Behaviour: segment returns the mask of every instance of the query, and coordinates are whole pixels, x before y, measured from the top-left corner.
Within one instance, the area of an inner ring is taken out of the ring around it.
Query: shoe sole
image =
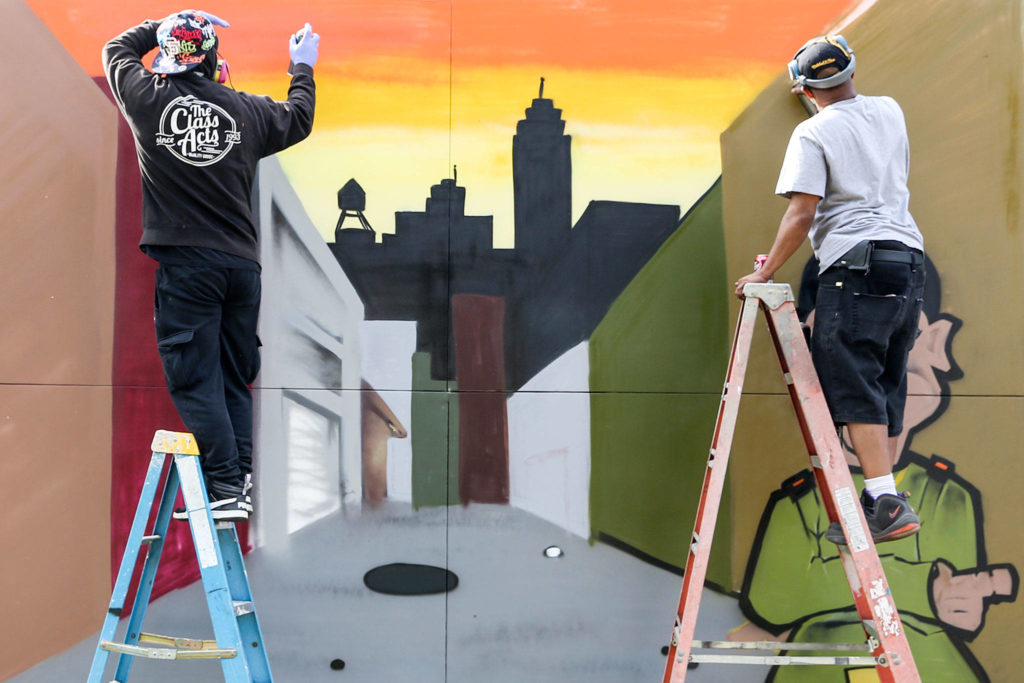
[[[233,522],[244,521],[248,521],[250,515],[245,512],[212,512],[211,515],[214,521],[229,521]],[[188,521],[189,519],[187,512],[175,512],[171,514],[173,519],[179,521]]]
[[[897,540],[916,534],[921,529],[921,524],[917,522],[911,522],[893,531],[889,532],[874,539],[875,543],[880,543]]]
[[[898,540],[918,533],[921,527],[921,523],[913,522],[905,525],[893,531],[877,537],[873,536],[873,540],[876,544],[881,543]],[[844,537],[839,540],[826,536],[825,537],[828,541],[838,545],[848,545]]]

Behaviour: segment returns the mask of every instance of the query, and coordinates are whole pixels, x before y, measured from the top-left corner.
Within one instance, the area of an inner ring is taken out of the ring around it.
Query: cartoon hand
[[[1009,598],[1015,594],[1015,577],[1007,566],[988,569],[973,569],[958,573],[950,563],[940,559],[935,562],[937,573],[932,576],[931,594],[937,617],[945,624],[954,628],[970,632],[976,632],[981,628],[985,611],[987,607],[986,603]]]

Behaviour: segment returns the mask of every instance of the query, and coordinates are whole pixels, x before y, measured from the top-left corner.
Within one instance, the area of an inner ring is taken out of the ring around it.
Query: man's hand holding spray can
[[[753,266],[755,272],[759,271],[763,267],[767,260],[768,256],[767,254],[759,254],[755,257]],[[774,279],[770,278],[766,281],[769,283],[772,283]]]

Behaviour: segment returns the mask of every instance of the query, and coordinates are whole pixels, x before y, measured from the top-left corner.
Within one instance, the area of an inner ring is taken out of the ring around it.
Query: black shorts
[[[906,376],[907,358],[917,336],[922,305],[925,276],[924,265],[872,260],[868,272],[833,265],[819,276],[811,347],[813,359],[833,420],[836,424],[861,423],[887,425],[889,437],[902,432],[907,387]],[[883,242],[875,244],[877,248],[908,250],[900,243]]]

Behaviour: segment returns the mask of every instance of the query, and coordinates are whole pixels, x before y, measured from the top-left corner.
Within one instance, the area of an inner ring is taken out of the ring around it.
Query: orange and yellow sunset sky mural
[[[467,214],[494,215],[495,247],[512,247],[512,135],[544,76],[546,95],[561,109],[572,144],[574,221],[592,198],[676,204],[686,211],[720,172],[718,135],[762,87],[781,72],[797,47],[839,20],[857,4],[856,0],[315,0],[299,3],[262,0],[220,0],[198,6],[232,23],[217,31],[237,89],[286,96],[287,38],[307,20],[321,36],[316,124],[309,140],[281,154],[282,164],[319,231],[331,242],[338,213],[335,192],[350,178],[355,178],[367,192],[367,217],[378,232],[393,232],[395,210],[422,210],[431,186],[458,169],[458,183],[467,188]],[[176,7],[147,0],[112,4],[95,0],[25,0],[90,76],[102,75],[99,54],[104,41],[145,18],[162,18]]]

